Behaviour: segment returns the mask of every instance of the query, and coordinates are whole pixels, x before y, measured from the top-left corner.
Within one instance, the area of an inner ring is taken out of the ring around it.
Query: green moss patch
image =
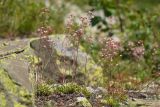
[[[36,95],[50,95],[51,93],[56,94],[61,93],[65,94],[80,93],[84,95],[86,97],[90,97],[91,94],[85,87],[77,85],[76,83],[68,83],[61,85],[54,86],[45,84],[44,82],[43,84],[41,84],[37,85]]]

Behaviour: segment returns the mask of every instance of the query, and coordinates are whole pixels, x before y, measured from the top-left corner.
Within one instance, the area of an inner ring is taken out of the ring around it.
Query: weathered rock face
[[[0,44],[0,107],[10,107],[23,106],[32,107],[32,98],[31,94],[32,90],[32,85],[29,79],[29,66],[30,62],[28,57],[32,55],[32,52],[29,50],[28,43],[31,41],[27,40],[22,40],[20,41],[1,41]]]
[[[56,62],[57,58],[57,54],[55,48],[53,47],[53,43],[48,41],[49,39],[44,38],[42,39],[36,39],[32,41],[31,41],[30,45],[31,47],[34,51],[37,56],[40,60],[39,63],[41,64],[38,64],[36,72],[39,74],[41,74],[43,78],[50,79],[50,80],[54,80],[55,82],[58,81],[58,76],[59,78],[61,74],[60,73],[58,66]]]
[[[66,76],[66,75],[75,76],[77,80],[80,84],[84,84],[84,80],[86,83],[94,79],[100,84],[101,79],[101,68],[96,65],[90,56],[81,50],[79,48],[78,52],[71,44],[68,39],[61,37],[60,39],[58,35],[58,37],[50,37],[50,38],[47,43],[45,40],[41,39],[37,39],[33,40],[30,44],[32,48],[35,52],[37,56],[41,59],[41,66],[40,71],[42,71],[42,75],[48,79],[51,79],[55,81],[59,81],[57,80],[62,78],[57,78],[62,76],[62,74]],[[49,46],[45,46],[48,45],[49,43]]]

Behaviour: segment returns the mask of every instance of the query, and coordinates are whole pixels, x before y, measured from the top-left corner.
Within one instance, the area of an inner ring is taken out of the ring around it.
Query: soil
[[[83,97],[83,95],[75,93],[69,94],[64,94],[60,93],[62,94],[54,94],[47,96],[37,96],[36,103],[36,107],[44,107],[47,103],[48,102],[50,101],[51,105],[54,105],[54,107],[78,107],[76,101],[77,97]]]

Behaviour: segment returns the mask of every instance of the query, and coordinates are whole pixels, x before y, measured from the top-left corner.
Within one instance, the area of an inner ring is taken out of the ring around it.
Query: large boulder
[[[45,40],[45,38],[37,39],[33,40],[30,44],[31,48],[35,51],[35,53],[41,60],[41,68],[40,70],[45,78],[57,81],[62,78],[58,78],[64,75],[67,81],[70,78],[68,77],[73,78],[73,76],[75,77],[74,79],[81,84],[88,83],[90,83],[94,85],[97,83],[100,85],[101,84],[103,79],[102,76],[102,71],[101,67],[99,67],[87,53],[83,51],[83,47],[81,46],[80,45],[78,50],[74,47],[72,45],[68,39],[63,36],[65,35],[57,35],[59,36],[53,35],[55,36],[51,36]]]

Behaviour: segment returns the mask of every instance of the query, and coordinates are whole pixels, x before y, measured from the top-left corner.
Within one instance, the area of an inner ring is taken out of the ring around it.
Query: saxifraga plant
[[[111,81],[112,76],[112,72],[110,71],[114,71],[110,69],[114,69],[112,68],[116,66],[115,60],[116,56],[118,56],[120,48],[120,43],[111,38],[107,38],[106,41],[105,39],[102,47],[101,53],[102,61],[101,59],[102,63],[103,69],[104,82],[106,82],[108,81],[108,84],[110,80]],[[107,81],[106,81],[106,77],[108,78]],[[109,84],[108,85],[109,87]]]
[[[39,75],[41,76],[37,77],[36,78],[37,81],[42,81],[37,79],[39,78],[39,79],[41,78],[42,80],[43,76],[44,75],[42,75],[46,67],[50,62],[51,58],[52,60],[53,51],[54,51],[52,47],[53,43],[54,42],[50,40],[49,35],[52,34],[53,30],[51,26],[47,26],[47,18],[49,11],[50,10],[46,8],[42,8],[44,9],[41,9],[40,13],[41,21],[42,19],[41,25],[42,26],[37,29],[36,33],[38,36],[40,41],[39,44],[38,51],[40,54],[40,51],[48,51],[44,53],[42,52],[41,58],[42,57],[40,61],[39,59],[38,70],[37,75]],[[39,74],[38,73],[38,72],[42,72]]]
[[[80,42],[86,37],[84,37],[87,29],[90,27],[91,19],[94,17],[92,12],[90,10],[87,14],[81,17],[77,17],[73,15],[70,15],[67,21],[64,33],[65,33],[65,36],[63,41],[62,42],[62,50],[64,44],[63,44],[67,39],[69,40],[71,44],[69,45],[73,46],[74,51],[72,51],[73,62],[71,63],[70,67],[72,70],[72,80],[75,81],[76,81],[76,77],[78,69],[78,59]],[[40,13],[41,19],[42,19],[42,23],[40,28],[38,28],[37,33],[40,39],[40,46],[39,51],[43,51],[42,50],[41,48],[45,48],[45,49],[47,53],[47,57],[44,53],[44,55],[42,55],[41,61],[38,61],[42,63],[39,67],[39,71],[45,72],[44,71],[46,66],[56,66],[59,73],[60,73],[59,77],[60,81],[57,81],[63,83],[65,82],[65,76],[64,72],[61,71],[57,65],[57,63],[56,61],[54,62],[51,60],[54,60],[58,59],[56,58],[59,57],[63,60],[60,60],[60,67],[62,67],[61,65],[61,61],[66,64],[68,62],[64,59],[66,58],[61,58],[61,57],[62,56],[57,56],[56,51],[53,46],[54,44],[54,40],[51,40],[49,37],[50,34],[52,34],[52,30],[53,31],[51,26],[47,26],[47,19],[50,12],[49,9],[45,8],[43,8]],[[43,75],[38,76],[41,78],[43,78]],[[65,51],[61,50],[62,53]],[[76,21],[76,17],[77,19],[79,21]],[[55,71],[51,71],[49,72],[53,72]],[[54,57],[54,59],[51,58]],[[52,65],[51,62],[51,61],[52,61]]]
[[[84,38],[84,37],[86,34],[86,29],[90,27],[91,21],[91,20],[94,16],[92,12],[90,10],[86,15],[79,17],[77,17],[72,14],[68,17],[66,24],[66,30],[64,31],[66,35],[65,35],[63,43],[66,39],[70,39],[68,40],[72,43],[71,44],[75,49],[76,50],[72,53],[73,57],[73,62],[71,66],[72,69],[73,67],[72,75],[72,79],[75,80],[76,80],[76,77],[78,69],[78,64],[77,66],[78,59],[78,55],[80,43]]]

